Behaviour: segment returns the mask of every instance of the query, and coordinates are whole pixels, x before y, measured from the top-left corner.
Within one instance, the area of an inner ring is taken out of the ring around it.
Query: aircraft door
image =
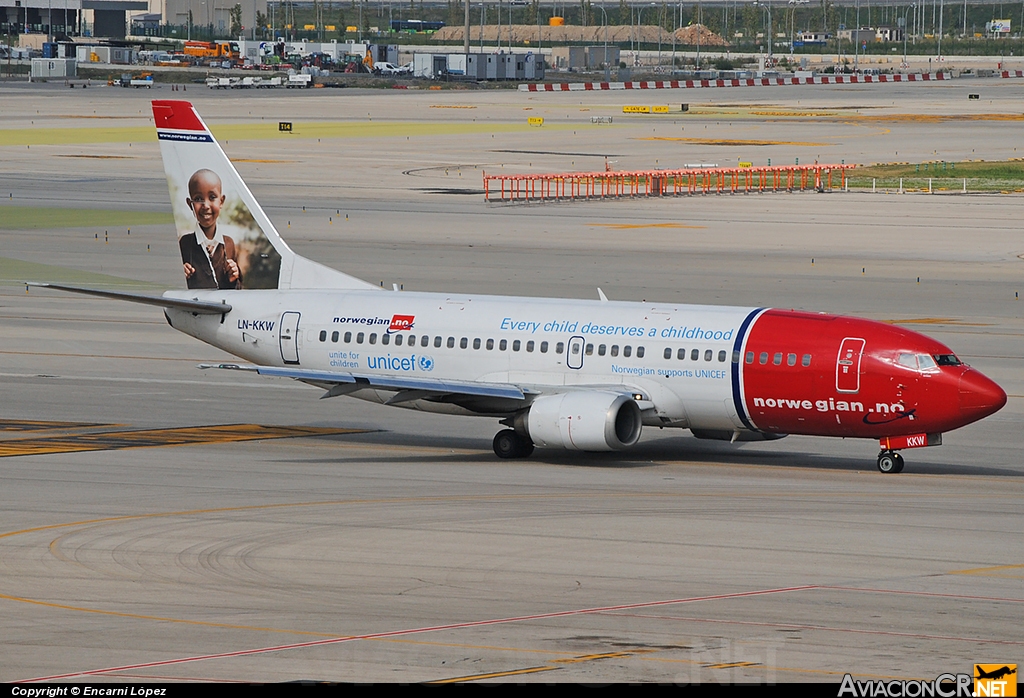
[[[572,369],[581,369],[583,365],[584,348],[585,342],[584,338],[580,336],[575,336],[569,339],[566,355],[566,365]]]
[[[843,338],[837,359],[836,372],[836,391],[842,393],[859,393],[859,377],[862,354],[865,344],[865,340],[861,338]]]
[[[280,324],[280,346],[282,359],[285,364],[299,364],[298,345],[298,326],[300,317],[300,313],[291,311],[283,313]]]

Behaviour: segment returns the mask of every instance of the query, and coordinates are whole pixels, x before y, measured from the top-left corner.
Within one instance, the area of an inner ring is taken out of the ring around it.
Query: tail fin
[[[288,247],[243,181],[190,102],[183,101],[153,100],[153,111],[172,203],[184,271],[189,288],[364,289],[377,287],[297,255]]]

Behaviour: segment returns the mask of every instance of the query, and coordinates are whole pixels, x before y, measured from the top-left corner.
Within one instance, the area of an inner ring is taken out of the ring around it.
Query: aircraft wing
[[[420,377],[394,376],[313,370],[309,369],[223,363],[219,364],[200,364],[200,369],[213,368],[256,372],[261,375],[290,378],[328,389],[322,398],[344,395],[362,389],[377,389],[399,391],[386,404],[393,404],[410,401],[426,397],[437,397],[450,395],[525,400],[527,391],[513,384],[491,383]]]

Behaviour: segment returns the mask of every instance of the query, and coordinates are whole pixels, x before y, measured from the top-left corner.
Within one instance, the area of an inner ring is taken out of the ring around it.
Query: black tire
[[[900,453],[894,453],[893,456],[896,461],[896,468],[892,471],[895,473],[900,473],[904,470],[905,463],[904,459]]]
[[[884,452],[879,454],[877,461],[877,466],[880,472],[888,474],[889,473],[895,473],[899,472],[897,462],[897,454],[890,452]]]
[[[503,459],[511,459],[519,457],[520,447],[520,437],[512,430],[504,430],[497,433],[494,438],[492,444],[493,449],[496,456]]]

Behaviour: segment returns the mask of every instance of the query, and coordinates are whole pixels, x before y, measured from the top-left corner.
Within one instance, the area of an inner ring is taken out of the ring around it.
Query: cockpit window
[[[936,360],[932,356],[925,354],[920,354],[916,355],[907,353],[902,353],[897,356],[897,363],[902,366],[912,369],[923,371],[931,370],[937,368]],[[955,357],[951,357],[955,360]]]
[[[944,354],[940,355],[934,355],[935,360],[939,366],[956,366],[961,365],[962,362],[954,354]]]
[[[916,369],[918,368],[917,358],[914,354],[900,353],[897,358],[897,363],[907,368]]]

